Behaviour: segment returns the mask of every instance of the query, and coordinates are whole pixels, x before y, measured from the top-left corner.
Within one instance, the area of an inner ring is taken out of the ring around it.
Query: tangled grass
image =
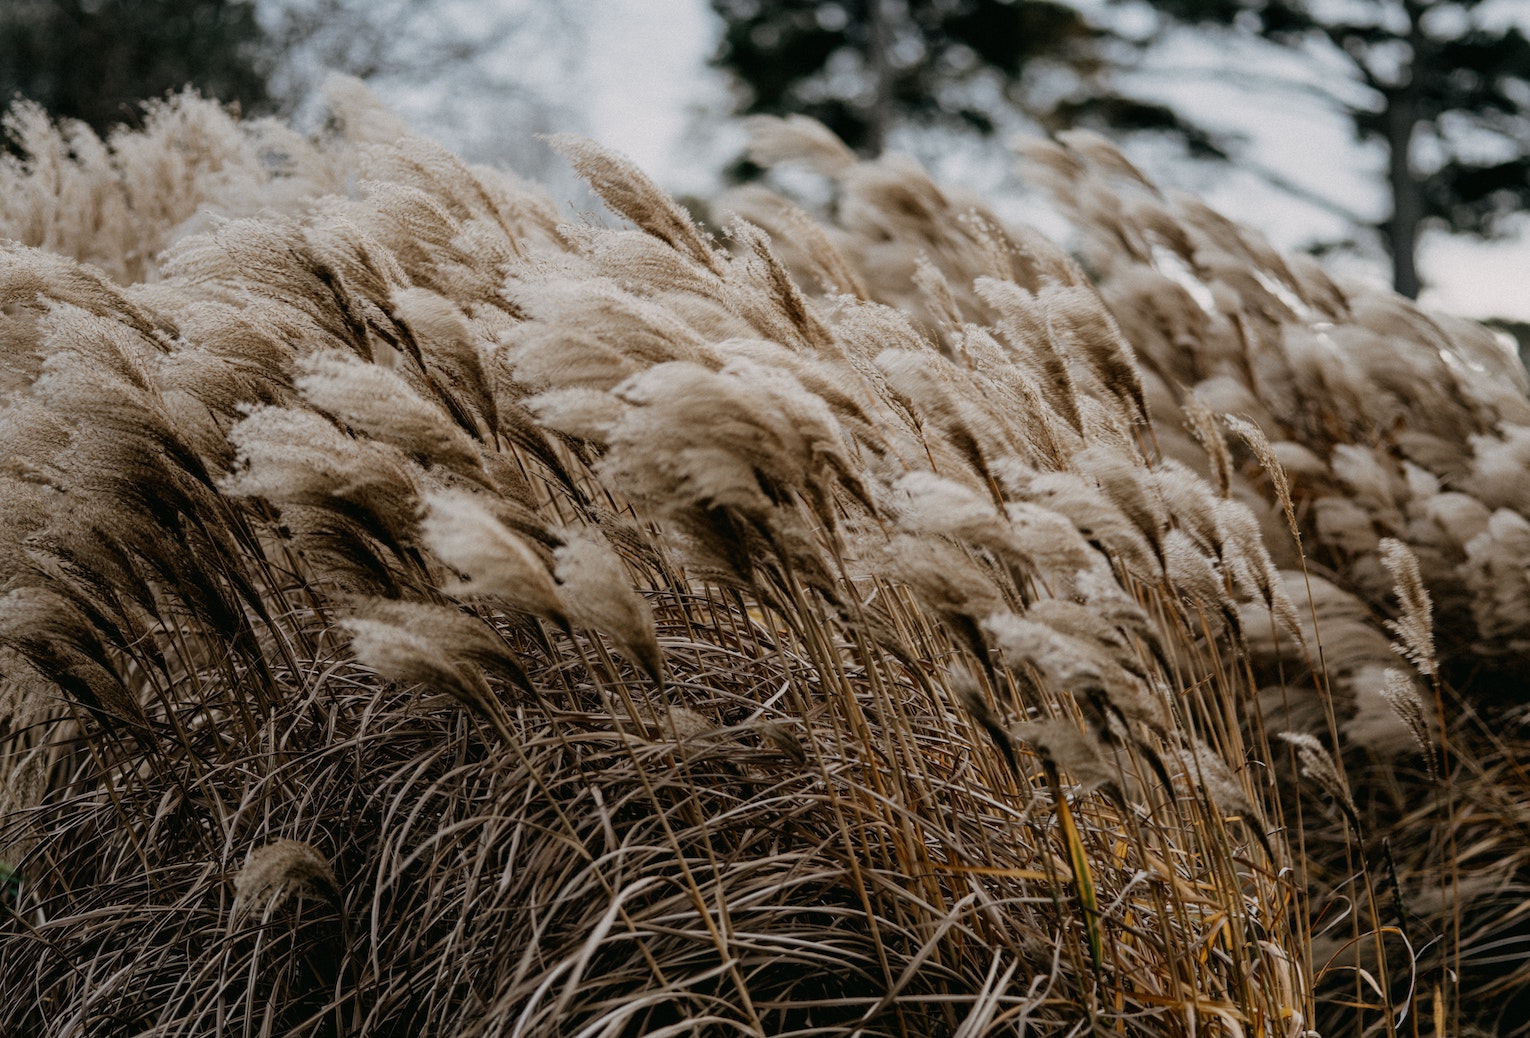
[[[622,223],[567,219],[531,184],[456,161],[341,83],[330,136],[312,140],[181,98],[109,142],[13,109],[14,154],[0,158],[0,443],[0,687],[1,1033],[21,1035],[455,1035],[1526,1034],[1530,802],[1522,689],[1530,651],[1530,407],[1524,372],[1488,332],[1328,278],[1187,199],[1162,195],[1105,143],[1083,135],[1029,149],[1029,167],[1080,232],[1073,254],[945,192],[899,159],[862,164],[814,123],[758,122],[756,159],[809,167],[831,184],[832,211],[814,214],[758,188],[719,200],[718,239],[621,158],[580,139],[556,143]]]

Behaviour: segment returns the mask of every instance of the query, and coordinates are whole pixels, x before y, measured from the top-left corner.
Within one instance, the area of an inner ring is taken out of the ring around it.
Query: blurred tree
[[[569,0],[303,0],[258,0],[275,59],[269,83],[283,115],[299,114],[319,97],[322,81],[334,70],[362,79],[394,109],[474,159],[515,160],[522,166],[528,154],[523,141],[535,133],[566,129],[574,117],[556,95],[560,85],[569,81],[584,42],[581,17],[588,9]]]
[[[1385,186],[1391,204],[1389,215],[1375,226],[1391,256],[1394,289],[1414,298],[1422,287],[1415,260],[1421,227],[1432,222],[1456,232],[1488,237],[1507,231],[1511,217],[1530,208],[1530,40],[1505,15],[1513,4],[1482,0],[1350,0],[1344,4],[1313,0],[1152,0],[1151,5],[1167,25],[1179,23],[1272,42],[1308,56],[1315,73],[1285,87],[1319,95],[1351,124],[1359,140],[1381,144],[1387,156]]]
[[[558,0],[500,0],[492,5],[476,0],[0,0],[0,112],[18,94],[42,104],[53,116],[80,119],[101,135],[113,124],[137,120],[140,101],[192,86],[208,97],[238,104],[245,113],[300,115],[317,104],[323,79],[337,71],[368,81],[392,105],[475,158],[506,158],[507,140],[523,153],[525,136],[552,129],[551,104],[538,84],[559,81],[555,64],[571,62],[580,40],[573,4]]]
[[[711,0],[712,8],[724,21],[724,34],[712,63],[732,74],[738,87],[736,114],[807,114],[822,121],[859,152],[877,155],[896,125],[960,127],[985,137],[1014,122],[1016,111],[1048,131],[1081,124],[1130,130],[1168,131],[1201,155],[1222,155],[1221,145],[1166,106],[1123,95],[1112,88],[1110,72],[1132,58],[1133,41],[1090,20],[1072,4],[1058,0]]]
[[[252,0],[5,0],[0,5],[0,109],[18,94],[39,102],[56,116],[82,120],[100,134],[112,124],[136,119],[139,101],[192,85],[206,95],[256,111],[269,103],[266,86],[270,60]]]

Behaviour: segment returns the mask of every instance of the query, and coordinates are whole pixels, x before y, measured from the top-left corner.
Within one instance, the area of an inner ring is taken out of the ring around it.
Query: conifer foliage
[[[266,104],[269,66],[265,33],[257,19],[254,0],[12,0],[0,8],[0,103],[8,104],[18,95],[42,105],[57,118],[79,119],[99,135],[115,124],[136,122],[140,101],[191,87],[252,113]]]
[[[1384,184],[1389,214],[1376,226],[1391,256],[1395,290],[1415,298],[1422,287],[1416,255],[1422,233],[1431,226],[1486,237],[1508,233],[1530,202],[1530,39],[1506,7],[1482,0],[1372,0],[1333,6],[1304,0],[1153,0],[1152,6],[1169,19],[1231,35],[1261,39],[1311,57],[1314,72],[1288,88],[1318,98],[1351,125],[1358,139],[1380,145],[1387,157]]]
[[[724,30],[713,64],[729,73],[737,89],[735,113],[783,116],[801,113],[822,122],[860,153],[876,156],[899,126],[953,129],[988,136],[1017,127],[1061,129],[1078,124],[1106,125],[1128,130],[1172,131],[1195,150],[1216,152],[1214,141],[1164,105],[1122,92],[1112,75],[1134,52],[1134,41],[1070,3],[1049,0],[711,0]]]

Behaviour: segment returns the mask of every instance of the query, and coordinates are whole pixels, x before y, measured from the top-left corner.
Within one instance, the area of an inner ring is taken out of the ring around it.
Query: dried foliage
[[[1528,759],[1514,696],[1530,660],[1530,506],[1520,474],[1530,437],[1524,375],[1482,330],[1332,283],[1189,200],[1164,198],[1097,139],[1033,148],[1083,235],[1080,258],[948,195],[905,162],[856,163],[811,125],[759,123],[761,160],[804,163],[831,180],[832,215],[756,192],[728,200],[737,215],[719,241],[628,163],[583,140],[558,145],[627,225],[565,224],[535,189],[392,132],[352,89],[338,137],[306,142],[191,100],[93,152],[21,110],[20,156],[0,169],[10,243],[1,248],[0,562],[0,857],[6,866],[0,969],[0,1034],[200,1035],[1217,1034],[1389,1033],[1426,1025],[1524,1033]],[[157,207],[120,202],[129,185],[158,178]]]

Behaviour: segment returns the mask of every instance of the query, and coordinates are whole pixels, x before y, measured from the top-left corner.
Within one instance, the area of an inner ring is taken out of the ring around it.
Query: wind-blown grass
[[[723,200],[717,239],[627,162],[586,141],[558,147],[624,223],[570,222],[531,185],[456,160],[342,90],[332,137],[312,142],[187,99],[102,147],[21,111],[20,158],[5,158],[0,324],[7,401],[0,411],[0,662],[5,768],[0,855],[13,877],[0,937],[0,1030],[20,1034],[1063,1034],[1523,1032],[1526,754],[1512,693],[1525,659],[1527,515],[1514,474],[1530,415],[1523,372],[1479,327],[1427,317],[1392,297],[1343,288],[1187,200],[1164,197],[1104,144],[1084,136],[1031,151],[1082,234],[1077,257],[951,196],[898,160],[861,164],[814,125],[759,123],[761,162],[803,162],[831,180],[834,212],[814,216],[759,189]]]

